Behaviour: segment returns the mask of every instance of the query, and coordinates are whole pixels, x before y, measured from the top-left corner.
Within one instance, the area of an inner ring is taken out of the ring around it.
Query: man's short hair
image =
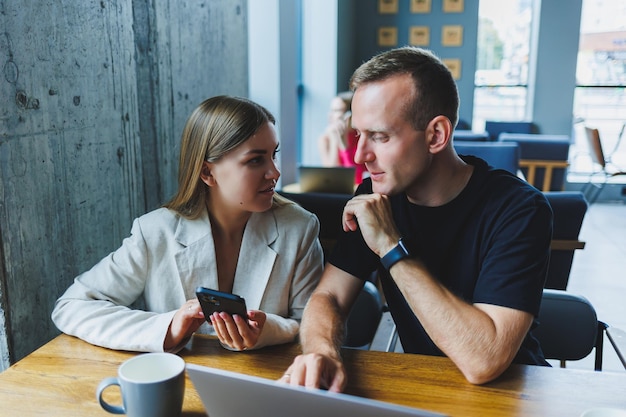
[[[356,69],[350,80],[350,90],[355,91],[363,84],[384,80],[392,76],[406,74],[411,75],[415,88],[412,102],[407,111],[407,117],[411,122],[415,130],[424,130],[430,121],[435,117],[441,115],[446,116],[455,127],[458,120],[459,97],[457,86],[450,71],[441,60],[428,50],[409,46],[390,50],[376,55]]]

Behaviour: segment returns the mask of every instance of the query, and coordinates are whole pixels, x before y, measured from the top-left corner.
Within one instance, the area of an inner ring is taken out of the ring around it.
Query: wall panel
[[[246,1],[214,0],[210,1],[156,2],[145,0],[94,1],[0,0],[0,179],[0,369],[19,359],[59,333],[49,318],[55,299],[70,285],[74,277],[119,246],[128,233],[133,218],[163,203],[175,191],[179,135],[188,114],[202,99],[217,94],[247,95]]]

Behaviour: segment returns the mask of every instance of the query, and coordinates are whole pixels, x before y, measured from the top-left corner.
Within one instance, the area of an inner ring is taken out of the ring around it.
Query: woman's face
[[[331,101],[328,117],[330,123],[339,120],[343,118],[345,113],[347,110],[345,102],[339,97],[334,97]]]
[[[257,132],[247,140],[214,163],[204,162],[203,180],[210,188],[210,196],[213,207],[221,207],[227,210],[251,212],[260,212],[268,210],[272,205],[275,185],[280,176],[280,172],[276,165],[276,154],[278,150],[278,141],[274,125],[269,122],[259,128]],[[208,170],[209,176],[205,176]]]

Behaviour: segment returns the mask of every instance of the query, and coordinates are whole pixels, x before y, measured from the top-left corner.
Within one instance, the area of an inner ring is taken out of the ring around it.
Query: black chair
[[[542,299],[540,311],[538,317],[539,324],[533,333],[539,341],[546,359],[559,360],[561,367],[565,367],[566,361],[573,361],[585,358],[595,349],[595,360],[594,369],[598,371],[602,370],[604,334],[609,326],[605,323],[598,320],[595,309],[587,299],[582,296],[559,290],[544,289]],[[616,343],[609,339],[613,347],[621,359],[625,356]]]
[[[559,192],[548,192],[544,193],[553,211],[553,233],[550,260],[546,281],[544,288],[566,290],[574,257],[575,251],[585,247],[585,242],[579,241],[579,235],[588,206],[587,202],[582,192],[576,191],[563,191]]]
[[[381,296],[375,284],[370,281],[366,281],[364,286],[349,314],[346,323],[346,335],[343,346],[346,347],[360,349],[369,349],[378,329],[383,313],[386,309]]]
[[[354,305],[347,319],[346,326],[347,331],[344,346],[354,348],[369,349],[378,328],[382,315],[387,309],[375,284],[376,277],[375,273],[367,278],[365,284]],[[318,193],[292,193],[280,191],[279,194],[297,203],[304,208],[317,216],[320,222],[320,232],[319,237],[325,256],[329,254],[342,230],[341,219],[343,208],[352,195],[344,194]]]
[[[626,370],[626,333],[624,330],[613,327],[608,327],[606,330],[606,334],[610,342],[614,346],[619,359]]]
[[[293,193],[280,191],[279,194],[295,202],[307,210],[313,213],[317,216],[320,223],[320,230],[319,237],[325,256],[329,254],[342,230],[341,219],[344,207],[348,200],[352,198],[352,195],[346,194],[322,193]]]

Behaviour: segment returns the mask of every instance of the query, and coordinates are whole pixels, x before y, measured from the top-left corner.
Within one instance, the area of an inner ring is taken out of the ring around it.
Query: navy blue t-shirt
[[[552,211],[546,198],[540,191],[506,171],[492,169],[481,159],[463,156],[464,160],[474,166],[474,171],[466,187],[455,199],[440,207],[425,207],[410,203],[403,192],[390,198],[394,220],[412,255],[418,257],[435,277],[452,292],[469,303],[483,303],[503,306],[528,312],[537,316],[548,266],[552,230]],[[381,266],[379,257],[368,248],[359,232],[345,232],[340,238],[329,259],[331,264],[357,277],[369,277],[374,270],[378,269],[385,296],[405,352],[435,355],[444,355],[426,333],[388,273]],[[538,342],[529,331],[514,361],[515,363],[547,365]],[[368,178],[357,190],[357,194],[372,193],[371,182]]]

